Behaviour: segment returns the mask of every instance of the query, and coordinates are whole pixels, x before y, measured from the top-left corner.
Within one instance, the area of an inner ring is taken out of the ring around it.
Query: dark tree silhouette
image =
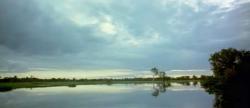
[[[165,81],[166,73],[162,71],[163,72],[159,72],[159,77],[163,80],[161,81]]]
[[[216,96],[215,101],[216,99],[215,105],[214,103],[215,108],[249,108],[250,106],[248,102],[250,96],[249,93],[249,84],[250,62],[250,51],[240,50],[230,48],[226,49],[222,49],[222,50],[211,55],[210,59],[209,59],[214,75],[214,77],[210,77],[204,78],[207,80],[203,84],[207,89],[210,93],[214,93]]]
[[[159,74],[159,70],[155,67],[151,69],[151,71],[153,74],[153,79],[154,81],[154,76],[157,76]]]
[[[215,77],[222,79],[227,79],[235,75],[236,73],[236,68],[235,70],[236,65],[238,65],[240,61],[241,55],[242,57],[242,52],[235,50],[237,49],[230,48],[228,49],[222,49],[222,50],[211,55],[210,60],[209,58],[210,63],[212,66],[213,74],[214,72]]]

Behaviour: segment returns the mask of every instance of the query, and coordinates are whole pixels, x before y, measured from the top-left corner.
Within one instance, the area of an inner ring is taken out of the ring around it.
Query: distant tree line
[[[159,71],[159,69],[155,67],[150,70],[153,74],[153,77],[144,78],[140,77],[128,78],[123,78],[117,79],[113,78],[89,79],[85,79],[67,78],[55,78],[45,79],[37,78],[32,76],[28,77],[19,77],[15,76],[11,77],[1,77],[0,75],[0,82],[51,82],[49,81],[53,82],[68,81],[104,81],[108,82],[115,81],[162,81],[179,80],[202,80],[206,79],[212,76],[208,76],[202,75],[199,77],[194,75],[192,76],[187,76],[171,77],[167,76],[165,72],[163,71]]]
[[[201,80],[205,79],[211,76],[205,76],[203,75],[199,77],[195,76],[191,76],[193,77],[187,76],[173,77],[163,76],[151,78],[150,77],[148,78],[138,78],[140,77],[134,78],[128,78],[114,79],[110,78],[94,79],[83,79],[67,78],[56,78],[44,79],[32,77],[28,77],[22,78],[20,76],[20,78],[16,76],[10,77],[4,77],[0,79],[0,82],[51,82],[49,81],[53,82],[68,81],[108,81],[106,82],[111,81],[162,81],[179,80]]]

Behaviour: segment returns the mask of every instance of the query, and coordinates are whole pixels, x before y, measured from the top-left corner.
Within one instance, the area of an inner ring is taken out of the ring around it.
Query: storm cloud
[[[37,70],[70,69],[118,69],[147,70],[152,67],[156,66],[164,70],[177,70],[210,69],[208,59],[210,54],[221,49],[230,47],[250,50],[250,1],[246,0],[162,0],[157,0],[153,1],[143,0],[138,1],[130,0],[55,0],[24,0],[20,1],[14,0],[0,0],[0,70],[2,73],[15,72],[24,72]]]

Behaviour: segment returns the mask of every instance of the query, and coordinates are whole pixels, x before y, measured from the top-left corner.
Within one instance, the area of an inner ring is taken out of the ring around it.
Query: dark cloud
[[[77,28],[67,23],[61,22],[63,23],[58,23],[57,21],[51,13],[47,13],[39,9],[39,4],[32,2],[25,1],[27,2],[17,2],[1,1],[3,6],[0,7],[1,13],[0,24],[1,22],[0,29],[1,34],[0,39],[0,45],[4,46],[12,50],[23,53],[32,54],[49,54],[72,53],[84,51],[93,50],[88,46],[94,47],[102,47],[98,45],[104,42],[91,36],[90,29],[86,28]],[[10,6],[16,7],[14,9],[10,7]]]
[[[166,4],[161,1],[156,2],[124,0],[125,1],[72,1],[68,0],[62,1],[57,0],[53,1],[47,0],[40,1],[32,0],[17,1],[5,0],[0,0],[0,67],[2,70],[19,72],[29,71],[35,68],[66,69],[74,69],[121,68],[139,70],[146,70],[154,66],[167,70],[176,69],[209,69],[208,57],[211,53],[220,49],[230,47],[249,49],[250,33],[250,27],[249,23],[250,12],[249,3],[233,4],[236,6],[228,7],[230,11],[220,7],[225,4],[217,5],[200,2],[198,3],[177,2],[172,1]],[[103,23],[105,26],[105,31],[100,28]]]

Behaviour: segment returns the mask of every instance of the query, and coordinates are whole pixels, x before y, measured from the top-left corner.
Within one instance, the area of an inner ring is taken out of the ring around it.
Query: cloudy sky
[[[208,74],[210,69],[208,59],[210,54],[221,49],[230,47],[250,50],[250,0],[0,0],[0,76],[13,75],[25,76],[34,75],[40,77],[53,76],[63,77],[67,76],[74,77],[125,75],[147,74],[148,70],[155,66],[172,74],[188,74],[195,73]]]

